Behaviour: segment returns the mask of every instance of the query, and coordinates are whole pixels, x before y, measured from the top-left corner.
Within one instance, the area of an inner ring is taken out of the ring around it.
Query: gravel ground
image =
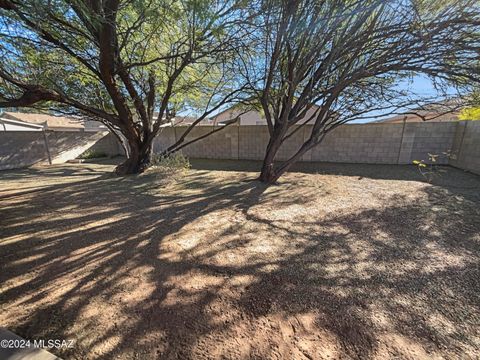
[[[310,165],[310,173],[292,171],[276,186],[266,187],[253,180],[258,163],[195,161],[193,170],[170,177],[153,170],[142,175],[123,178],[112,176],[112,164],[67,165],[0,172],[0,325],[30,339],[74,339],[74,348],[50,350],[66,359],[329,359],[478,359],[480,346],[480,251],[480,177],[451,168],[440,168],[433,183],[427,183],[413,166]]]

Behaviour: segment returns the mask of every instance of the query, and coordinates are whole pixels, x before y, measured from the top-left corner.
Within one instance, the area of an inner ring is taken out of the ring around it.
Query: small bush
[[[450,150],[442,153],[442,155],[428,153],[428,163],[424,160],[413,160],[413,164],[417,166],[420,172],[428,182],[432,182],[436,176],[439,176],[442,171],[437,164],[437,160],[440,156],[444,156],[448,159],[452,157]]]
[[[179,153],[175,153],[168,156],[162,156],[158,154],[153,154],[151,162],[152,167],[171,172],[182,171],[188,170],[191,166],[187,157]]]
[[[93,150],[88,149],[90,150],[87,150],[78,157],[81,159],[90,159],[99,158],[103,158],[108,156],[105,152]]]

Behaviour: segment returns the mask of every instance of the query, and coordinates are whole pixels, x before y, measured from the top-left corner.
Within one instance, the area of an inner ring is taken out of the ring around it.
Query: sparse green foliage
[[[82,159],[87,159],[104,158],[108,156],[105,152],[101,151],[88,149],[77,158]]]
[[[191,166],[188,158],[179,152],[165,156],[160,154],[155,154],[152,156],[152,160],[151,164],[153,168],[157,169],[163,172],[171,172],[184,171],[189,170]]]
[[[428,160],[413,160],[412,163],[418,167],[419,171],[422,175],[428,182],[432,182],[436,177],[440,176],[443,171],[442,168],[438,164],[438,160],[442,157],[447,159],[451,158],[451,151],[449,150],[447,151],[441,153],[443,154],[434,154],[428,153]]]

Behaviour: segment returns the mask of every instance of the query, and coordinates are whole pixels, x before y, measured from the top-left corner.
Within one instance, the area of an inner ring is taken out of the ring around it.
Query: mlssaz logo
[[[38,348],[72,348],[74,345],[74,340],[67,340],[53,339],[49,339],[47,340],[33,340],[33,347]]]

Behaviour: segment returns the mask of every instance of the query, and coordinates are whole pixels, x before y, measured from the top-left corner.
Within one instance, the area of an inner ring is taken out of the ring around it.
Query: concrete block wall
[[[371,124],[367,125],[359,124],[352,124],[338,127],[326,135],[323,141],[319,145],[312,149],[311,161],[322,161],[356,163],[365,163],[396,164],[398,160],[402,136],[403,124]]]
[[[224,130],[213,134],[203,139],[185,147],[181,152],[186,156],[194,158],[229,159],[238,159],[238,132],[231,128],[227,128]],[[154,141],[153,150],[157,153],[166,149],[177,141],[184,133],[188,127],[176,127],[174,128],[164,128]],[[209,126],[200,126],[193,128],[191,132],[187,134],[184,141],[185,143],[191,140],[204,135],[216,128]]]
[[[305,125],[303,128],[298,130],[283,143],[277,154],[277,159],[281,161],[289,159],[292,156],[297,152],[304,142],[305,131],[307,128],[311,129],[311,125]],[[266,147],[268,143],[268,137],[265,142],[265,147]],[[295,131],[294,127],[291,131]],[[263,153],[265,152],[265,148],[264,149]],[[261,158],[263,159],[263,154]]]
[[[464,169],[480,175],[480,121],[463,121],[458,124],[453,141],[452,152],[450,160],[450,164],[456,167]]]
[[[0,131],[0,170],[11,169],[26,167],[39,162],[48,161],[48,156],[46,151],[44,135],[43,132],[15,131]]]
[[[462,146],[464,135],[465,135],[467,122],[466,121],[462,121],[457,124],[457,125],[455,133],[453,138],[452,145],[451,155],[449,163],[455,167],[458,163],[459,153]]]
[[[117,142],[113,142],[111,138],[104,140],[105,136],[114,136],[105,132],[74,132],[60,131],[50,132],[36,131],[32,132],[26,131],[4,131],[0,133],[0,170],[20,168],[30,166],[37,163],[49,163],[49,158],[53,164],[62,163],[75,158],[88,149],[93,148],[100,141],[99,147],[109,155],[115,155],[119,154]]]
[[[413,160],[428,160],[428,154],[440,154],[438,164],[448,164],[480,174],[480,121],[464,121],[458,122],[390,124],[357,124],[340,126],[327,135],[321,144],[309,151],[302,157],[302,161],[314,161],[383,164],[411,164]],[[52,163],[61,163],[77,157],[87,149],[102,151],[112,156],[122,154],[123,150],[113,134],[88,132],[41,132],[9,131],[0,133],[0,170],[30,166],[35,163],[48,162],[48,156],[45,140],[47,141]],[[231,126],[184,148],[181,152],[192,158],[229,159],[262,160],[269,138],[267,126],[253,125],[251,126]],[[284,143],[278,154],[277,160],[286,160],[295,153],[309,136],[312,125],[307,125],[298,131]],[[163,128],[154,143],[154,152],[160,152],[175,142],[186,131],[185,127]],[[186,137],[186,141],[199,137],[213,130],[213,126],[201,126],[196,128]],[[442,154],[450,151],[451,157]]]
[[[257,126],[253,125],[251,126],[240,126],[234,127],[237,129],[239,142],[238,159],[256,160],[262,160],[269,140],[269,134],[267,126]]]
[[[410,164],[415,160],[423,160],[429,163],[429,154],[439,155],[436,159],[436,163],[441,164],[449,164],[449,158],[446,153],[452,152],[453,142],[458,124],[458,122],[441,122],[431,123],[407,123],[404,130],[401,153],[399,159],[399,164]]]
[[[155,153],[159,153],[175,143],[176,138],[175,134],[176,130],[176,128],[168,127],[164,127],[166,128],[161,128],[159,133],[155,139],[153,145],[153,152]]]
[[[301,161],[313,161],[380,164],[411,164],[415,159],[429,162],[429,154],[438,155],[437,164],[450,164],[479,173],[479,162],[480,122],[470,122],[465,132],[465,122],[419,122],[421,123],[369,124],[352,124],[341,126],[328,133],[321,144],[304,154]],[[269,137],[267,126],[253,125],[251,126],[232,126],[185,148],[182,153],[193,158],[230,159],[262,160],[268,143]],[[313,125],[306,125],[284,143],[277,156],[278,161],[285,160],[292,156],[309,136]],[[183,133],[187,127],[165,128],[155,141],[154,151],[163,150]],[[195,129],[188,135],[187,140],[200,136],[212,130],[212,126],[202,126]],[[457,153],[457,160],[453,160],[444,153]],[[459,151],[463,141],[464,153]]]
[[[124,155],[124,150],[122,146],[117,139],[116,136],[111,133],[109,133],[102,137],[89,148],[89,150],[104,153],[109,156]]]
[[[46,132],[47,140],[52,163],[57,164],[64,163],[69,160],[74,159],[81,155],[85,151],[92,148],[96,143],[108,134],[107,132],[56,132]]]

